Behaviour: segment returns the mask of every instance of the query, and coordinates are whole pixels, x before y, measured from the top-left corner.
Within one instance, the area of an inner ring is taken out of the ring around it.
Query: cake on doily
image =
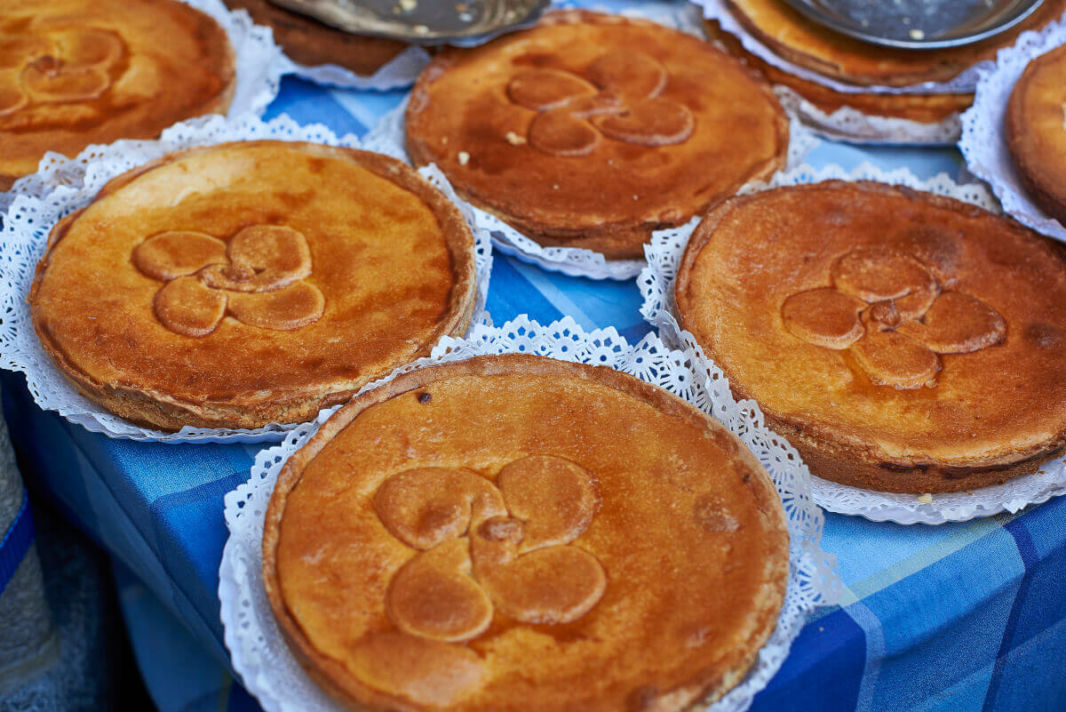
[[[473,237],[455,205],[405,164],[378,154],[317,144],[279,141],[247,141],[176,152],[110,180],[88,206],[61,220],[51,232],[48,249],[39,263],[29,298],[34,326],[47,354],[81,393],[131,422],[170,431],[186,426],[242,428],[306,421],[323,407],[345,401],[368,382],[428,353],[442,336],[462,333],[471,319],[476,295]]]
[[[957,116],[973,102],[972,86],[960,86],[950,89],[897,93],[886,92],[878,87],[908,88],[927,83],[948,83],[980,62],[993,59],[999,50],[1012,45],[1023,31],[1040,29],[1061,18],[1066,10],[1066,0],[1047,0],[1028,18],[1006,31],[976,43],[959,47],[923,50],[899,49],[872,44],[840,34],[820,25],[778,0],[724,0],[725,8],[741,27],[773,54],[788,63],[839,84],[848,85],[854,91],[843,91],[809,78],[800,77],[751,54],[737,43],[727,43],[731,51],[741,57],[775,84],[787,87],[826,114],[848,107],[872,117],[907,120],[932,127],[950,122],[955,140],[958,131]],[[862,126],[865,133],[853,136],[864,141],[879,138],[892,142],[908,143],[913,135],[936,135],[904,126],[895,127],[881,121],[882,135],[870,134],[870,126]],[[832,126],[843,138],[851,128],[846,123]],[[719,31],[712,26],[712,35]]]
[[[312,17],[291,11],[267,0],[224,0],[226,5],[232,9],[245,9],[255,23],[271,27],[276,41],[293,61],[306,66],[333,64],[348,69],[360,76],[370,76],[406,49],[407,45],[400,41],[383,38],[355,35],[329,26]]]
[[[25,0],[0,7],[0,188],[7,190],[17,178],[34,172],[47,150],[73,157],[90,144],[111,142],[121,138],[152,139],[177,121],[209,113],[224,113],[229,106],[235,86],[234,55],[224,30],[209,16],[178,0]]]
[[[1012,91],[1006,114],[1006,139],[1017,174],[1029,195],[1038,206],[1066,226],[1066,46],[1061,46],[1031,61]]]
[[[674,294],[680,321],[727,376],[737,396],[758,401],[770,426],[793,442],[815,474],[845,484],[884,491],[921,493],[969,490],[1031,472],[1062,451],[1066,442],[1066,267],[1061,249],[1015,222],[959,201],[873,182],[829,181],[768,190],[729,200],[710,212],[692,235],[680,267]]]
[[[652,709],[668,712],[695,709],[718,698],[739,682],[772,632],[785,594],[789,556],[784,514],[773,484],[752,454],[728,431],[697,409],[661,389],[618,371],[521,354],[473,358],[408,373],[344,406],[288,461],[278,478],[263,528],[263,578],[272,609],[295,656],[319,684],[353,710],[583,710]]]
[[[734,59],[697,38],[647,21],[581,11],[548,13],[538,25],[469,50],[449,48],[441,52],[423,72],[412,93],[406,117],[407,148],[415,164],[437,163],[460,194],[542,245],[587,248],[613,259],[638,259],[652,230],[684,223],[750,180],[766,178],[785,164],[789,142],[788,119],[767,85]]]

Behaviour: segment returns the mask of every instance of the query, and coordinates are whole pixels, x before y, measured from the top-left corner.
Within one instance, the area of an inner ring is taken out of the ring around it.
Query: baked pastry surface
[[[697,38],[647,22],[579,11],[550,12],[537,27],[505,36],[473,50],[444,49],[426,69],[414,88],[407,114],[407,149],[416,164],[437,163],[460,193],[543,245],[578,246],[598,251],[612,259],[639,258],[652,230],[683,223],[750,180],[765,178],[784,165],[788,146],[788,120],[767,85],[732,58]]]
[[[791,89],[822,111],[830,114],[844,107],[849,107],[870,116],[880,116],[897,118],[928,124],[936,124],[967,109],[973,102],[973,93],[913,94],[862,92],[840,92],[813,81],[801,78],[772,65],[756,55],[747,51],[733,34],[723,31],[716,21],[710,20],[705,23],[709,36],[749,67],[760,73],[773,85],[782,85]]]
[[[308,420],[322,407],[347,400],[364,383],[428,352],[441,336],[463,332],[471,317],[475,293],[473,238],[457,209],[410,168],[386,156],[317,144],[258,141],[217,145],[172,154],[111,180],[88,207],[65,218],[52,230],[46,254],[39,263],[29,299],[34,324],[46,352],[82,393],[132,422],[168,430],[191,426],[243,428]]]
[[[859,85],[905,86],[928,82],[945,82],[978,62],[994,58],[999,49],[1012,45],[1022,31],[1038,29],[1060,18],[1066,10],[1066,0],[1046,0],[1027,18],[1007,31],[973,44],[952,48],[929,50],[899,49],[879,46],[839,34],[809,19],[779,0],[727,0],[738,20],[765,45],[779,56],[797,65],[836,79]]]
[[[263,543],[264,582],[273,609],[294,654],[320,684],[352,709],[547,712],[552,709],[684,711],[719,697],[739,681],[774,628],[783,599],[788,571],[788,537],[776,489],[757,461],[732,434],[690,405],[649,384],[613,370],[518,354],[478,358],[417,371],[361,396],[337,412],[282,470],[266,515]]]
[[[757,400],[772,427],[792,441],[816,475],[858,487],[901,492],[955,491],[989,485],[1036,470],[1042,462],[1061,452],[1066,442],[1066,269],[1061,250],[1019,224],[958,201],[876,183],[829,182],[781,188],[733,199],[712,210],[693,234],[679,271],[675,294],[681,321],[725,373],[737,396]]]
[[[0,188],[7,189],[20,176],[34,172],[47,150],[73,157],[91,143],[109,143],[120,138],[152,138],[177,121],[208,113],[226,112],[235,86],[234,54],[224,31],[211,17],[177,0],[19,0],[0,7]]]
[[[294,12],[274,4],[268,0],[225,0],[225,4],[232,9],[246,9],[255,23],[271,27],[276,41],[291,59],[300,64],[310,66],[333,64],[349,69],[357,74],[367,76],[372,75],[407,47],[404,43],[390,39],[355,35],[336,29],[311,17]]]
[[[1031,198],[1044,210],[1061,223],[1066,224],[1066,46],[1062,46],[1034,59],[1027,67],[1013,89],[1006,113],[1006,135],[1008,147],[1018,175]]]

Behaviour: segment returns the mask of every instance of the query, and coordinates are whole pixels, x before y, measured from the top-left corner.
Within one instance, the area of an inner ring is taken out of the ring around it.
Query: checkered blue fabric
[[[822,546],[837,555],[847,594],[842,606],[824,611],[803,630],[782,670],[756,699],[754,710],[892,710],[952,712],[960,710],[1066,710],[1066,501],[1066,497],[1016,514],[939,527],[906,527],[829,514]],[[259,710],[258,706],[231,676],[219,618],[218,569],[227,532],[223,518],[223,495],[247,479],[256,445],[167,445],[113,440],[86,431],[34,406],[20,375],[3,374],[3,405],[29,486],[55,502],[69,518],[113,554],[124,613],[143,676],[160,710]],[[601,282],[552,274],[496,253],[488,306],[497,324],[524,313],[545,324],[568,314],[586,328],[613,326],[633,343],[649,330],[639,317],[640,298],[634,282]],[[334,90],[287,78],[267,118],[286,113],[300,123],[322,122],[338,133],[363,133],[402,99],[403,92],[375,93]],[[834,162],[850,167],[866,160],[886,169],[905,165],[921,176],[960,172],[960,158],[954,150],[863,149],[826,142],[808,158],[814,166]]]

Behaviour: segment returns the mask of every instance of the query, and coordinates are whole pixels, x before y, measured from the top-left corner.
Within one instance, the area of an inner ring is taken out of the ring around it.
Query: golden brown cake
[[[776,625],[788,573],[788,537],[775,487],[752,454],[722,426],[668,392],[617,371],[527,355],[481,357],[411,373],[359,397],[336,413],[282,469],[267,511],[263,539],[263,576],[271,606],[294,654],[320,685],[352,709],[525,712],[701,709],[740,681]]]
[[[693,234],[680,268],[675,293],[681,323],[723,370],[737,396],[757,400],[770,426],[793,442],[816,475],[850,485],[887,491],[924,493],[973,489],[1034,471],[1066,446],[1066,266],[1062,251],[1021,225],[959,201],[877,183],[833,181],[771,190],[729,200],[710,212]]]
[[[1054,218],[1066,226],[1066,46],[1062,46],[1034,59],[1027,67],[1012,91],[1006,114],[1006,136],[1009,150],[1019,178],[1033,201]]]
[[[429,352],[441,336],[463,332],[471,317],[475,293],[473,238],[458,210],[410,168],[382,155],[316,144],[256,140],[178,152],[112,179],[89,206],[63,219],[51,232],[47,252],[39,263],[29,299],[35,328],[48,355],[82,393],[129,421],[170,431],[186,426],[244,428],[308,420],[322,407],[346,401],[361,385]]]
[[[799,66],[842,81],[858,85],[905,86],[928,82],[941,82],[949,80],[980,61],[994,58],[999,49],[1012,45],[1022,31],[1038,29],[1060,18],[1066,10],[1066,0],[1046,0],[1029,17],[1010,29],[980,42],[953,48],[924,50],[902,49],[879,46],[837,33],[807,18],[780,0],[727,0],[738,21],[768,48],[779,56]]]
[[[21,0],[0,6],[0,189],[6,190],[19,177],[34,172],[47,150],[73,157],[91,143],[109,143],[121,138],[154,138],[167,127],[183,119],[227,110],[235,84],[234,57],[226,34],[212,18],[177,0]]]
[[[896,118],[928,124],[937,124],[967,109],[973,102],[973,93],[923,94],[892,94],[869,92],[840,92],[813,81],[802,78],[778,68],[746,50],[735,36],[722,30],[716,21],[706,21],[708,35],[746,65],[763,75],[771,84],[787,86],[827,115],[845,107],[849,107],[869,116],[879,116]]]
[[[614,259],[639,258],[652,230],[681,224],[752,179],[764,179],[784,165],[788,146],[788,120],[767,85],[735,60],[697,38],[648,22],[579,11],[549,13],[534,29],[508,35],[473,50],[446,49],[425,69],[414,89],[407,113],[407,148],[416,164],[437,163],[461,194],[541,244],[589,248]]]
[[[329,26],[311,17],[290,11],[267,0],[224,0],[226,5],[232,9],[246,9],[255,23],[271,27],[276,41],[291,59],[300,64],[310,66],[333,64],[346,68],[357,74],[367,76],[372,75],[405,49],[407,45],[399,41],[376,37],[354,35]]]

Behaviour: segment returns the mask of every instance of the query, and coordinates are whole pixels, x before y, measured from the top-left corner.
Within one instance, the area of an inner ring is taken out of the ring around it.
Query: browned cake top
[[[901,49],[879,46],[839,34],[807,18],[780,0],[729,0],[729,5],[746,28],[776,54],[800,66],[844,81],[862,85],[906,86],[928,81],[940,82],[949,80],[980,61],[994,58],[999,49],[1012,45],[1021,32],[1040,28],[1061,17],[1066,9],[1066,0],[1047,0],[1030,16],[1013,28],[977,43],[954,48],[923,50]]]
[[[696,230],[687,249],[675,291],[682,321],[725,372],[738,394],[755,399],[776,425],[815,451],[814,457],[838,458],[843,468],[873,463],[884,467],[889,481],[893,472],[912,467],[982,468],[1006,467],[1054,452],[1066,438],[1066,268],[1059,250],[1019,224],[957,201],[880,184],[832,182],[776,189],[731,200],[711,212]],[[923,483],[919,491],[967,486],[968,482]]]
[[[407,115],[407,147],[416,163],[437,163],[459,191],[543,244],[588,247],[614,258],[639,258],[652,229],[682,223],[752,178],[766,177],[783,164],[788,144],[787,119],[767,85],[733,59],[698,39],[651,23],[585,12],[550,13],[536,28],[506,36],[473,50],[444,50],[423,73],[414,89]]]
[[[738,682],[775,626],[788,574],[788,539],[779,499],[765,471],[737,439],[699,411],[656,387],[612,370],[515,354],[480,358],[412,373],[345,406],[285,466],[272,497],[264,532],[264,580],[275,613],[298,658],[330,692],[355,709],[547,712],[552,709],[684,711],[706,697],[716,698]]]
[[[109,143],[120,138],[153,138],[176,121],[228,108],[235,80],[233,54],[225,33],[212,18],[177,0],[21,0],[0,6],[0,188],[7,188],[18,177],[35,171],[46,150],[73,156],[92,143]]]
[[[1033,60],[1017,83],[1011,95],[1006,116],[1006,126],[1008,145],[1020,178],[1034,201],[1053,217],[1066,225],[1066,45],[1053,50]]]
[[[64,220],[53,231],[48,252],[39,264],[30,300],[34,323],[46,349],[78,386],[127,418],[174,430],[184,424],[242,427],[307,419],[320,405],[347,397],[362,383],[428,351],[440,336],[466,327],[474,297],[473,238],[456,208],[405,164],[380,155],[313,144],[259,141],[227,144],[174,154],[112,180],[88,207]]]

